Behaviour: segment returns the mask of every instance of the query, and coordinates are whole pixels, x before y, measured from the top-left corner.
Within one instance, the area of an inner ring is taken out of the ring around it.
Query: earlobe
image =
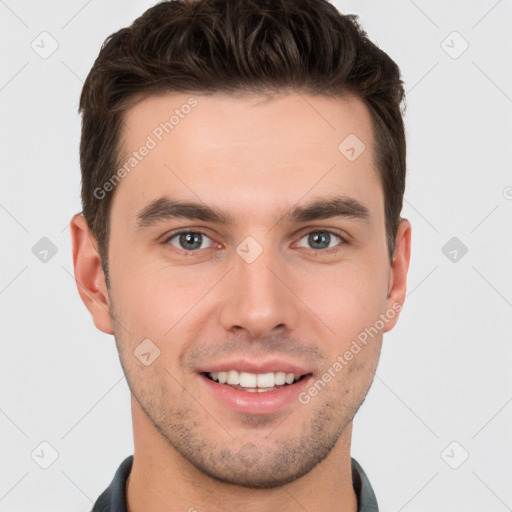
[[[395,242],[395,249],[391,266],[388,293],[387,297],[386,310],[393,313],[386,325],[384,332],[391,330],[395,325],[398,319],[399,313],[405,301],[407,285],[407,275],[410,261],[411,243],[411,225],[407,219],[401,219],[399,225]]]
[[[95,325],[100,330],[108,334],[114,334],[109,309],[109,298],[99,254],[97,248],[97,243],[82,214],[75,214],[72,219],[70,224],[72,243],[72,250],[75,279],[80,297],[91,314]]]

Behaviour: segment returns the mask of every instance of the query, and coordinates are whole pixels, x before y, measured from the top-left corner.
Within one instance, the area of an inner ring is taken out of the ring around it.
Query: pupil
[[[180,236],[180,244],[187,250],[200,248],[201,244],[201,234],[197,233],[185,233]]]
[[[318,249],[326,248],[329,246],[330,240],[330,235],[331,234],[327,233],[317,232],[319,233],[310,234],[309,237],[309,242],[312,247]]]

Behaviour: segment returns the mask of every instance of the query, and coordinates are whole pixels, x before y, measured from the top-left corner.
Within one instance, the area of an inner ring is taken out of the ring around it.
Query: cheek
[[[300,297],[321,320],[334,331],[333,337],[337,340],[350,341],[366,328],[372,326],[386,307],[387,285],[387,274],[385,266],[373,265],[355,260],[331,269],[326,268],[305,279],[301,287]]]
[[[178,268],[164,262],[143,263],[147,259],[140,255],[133,254],[116,257],[116,265],[111,267],[111,294],[117,316],[129,332],[137,333],[142,336],[162,340],[176,326],[182,322],[201,300],[207,290],[211,288],[216,282],[214,270],[208,269],[198,270],[191,266]]]

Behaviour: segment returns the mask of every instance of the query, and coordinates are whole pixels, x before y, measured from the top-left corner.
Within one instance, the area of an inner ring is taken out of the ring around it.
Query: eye
[[[298,244],[299,247],[304,247],[311,248],[317,250],[321,250],[330,249],[335,247],[341,243],[346,242],[340,236],[328,231],[321,231],[313,231],[307,234],[301,238]]]
[[[195,251],[199,249],[203,249],[208,248],[213,241],[206,235],[200,232],[188,231],[183,231],[174,234],[165,240],[165,242],[179,249],[186,251]]]

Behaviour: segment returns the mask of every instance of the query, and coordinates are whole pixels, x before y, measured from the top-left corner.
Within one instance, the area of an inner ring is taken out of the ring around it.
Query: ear
[[[71,230],[73,261],[75,278],[80,297],[91,314],[96,327],[104,333],[113,334],[112,322],[109,311],[109,298],[96,240],[89,228],[83,214],[75,214],[70,223]]]
[[[384,328],[384,332],[391,330],[396,324],[398,320],[399,314],[404,303],[406,294],[407,276],[410,261],[411,241],[411,225],[407,219],[401,219],[399,225],[395,241],[395,247],[390,272],[386,310],[389,311],[394,310],[395,314],[389,320]]]

